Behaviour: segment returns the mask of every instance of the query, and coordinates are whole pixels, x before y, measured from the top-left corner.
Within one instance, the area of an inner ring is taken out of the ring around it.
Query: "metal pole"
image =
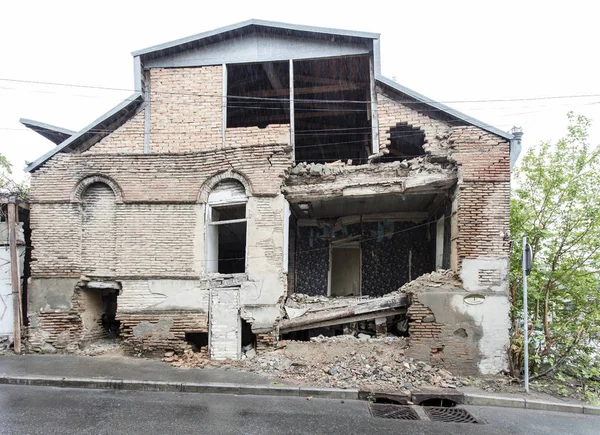
[[[522,267],[523,279],[523,308],[524,330],[524,378],[525,392],[529,394],[529,379],[528,356],[528,314],[527,291],[527,274],[526,270],[527,266],[526,255],[527,243],[527,239],[525,235],[523,238]]]
[[[7,205],[8,217],[9,241],[9,245],[11,264],[11,276],[12,298],[14,321],[14,353],[21,354],[21,315],[20,282],[19,263],[17,243],[16,230],[18,218],[17,210],[16,199],[11,197]]]

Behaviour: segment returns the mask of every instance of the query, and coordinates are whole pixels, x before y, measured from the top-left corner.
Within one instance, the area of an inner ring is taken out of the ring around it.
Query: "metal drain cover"
[[[460,423],[474,423],[476,424],[480,422],[465,409],[453,407],[424,407],[425,412],[429,417],[433,421],[441,422]]]
[[[410,406],[400,405],[384,404],[372,403],[369,408],[372,416],[375,417],[391,419],[410,420],[420,420],[418,415]]]

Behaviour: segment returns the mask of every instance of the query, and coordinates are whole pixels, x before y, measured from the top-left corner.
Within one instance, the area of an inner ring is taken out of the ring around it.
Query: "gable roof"
[[[63,142],[75,134],[77,132],[63,128],[40,122],[24,118],[19,119],[20,123],[36,132],[57,145]]]
[[[32,172],[56,154],[60,152],[71,150],[83,145],[87,142],[98,140],[107,135],[110,130],[115,128],[120,125],[132,116],[143,101],[142,95],[139,91],[129,97],[84,128],[60,144],[55,148],[28,165],[25,169],[26,172]]]
[[[232,37],[242,36],[253,29],[259,29],[282,35],[291,35],[299,37],[310,37],[330,41],[332,37],[354,41],[364,41],[359,44],[369,44],[373,51],[375,75],[377,84],[434,109],[453,119],[475,126],[509,140],[514,137],[510,134],[426,97],[379,74],[379,34],[291,24],[253,19],[146,48],[132,53],[136,61],[136,81],[141,80],[139,59],[152,59],[197,48]],[[121,103],[77,133],[31,120],[21,120],[26,125],[44,136],[43,132],[57,140],[63,135],[65,139],[55,148],[28,165],[25,170],[30,172],[35,170],[57,153],[72,150],[80,146],[94,143],[122,124],[133,115],[143,102],[143,94],[138,91]],[[136,89],[141,89],[141,82],[136,84]]]
[[[353,39],[379,39],[380,34],[347,30],[335,29],[292,24],[254,19],[245,21],[194,35],[132,52],[132,56],[148,56],[146,55],[158,56],[170,53],[176,51],[182,51],[198,44],[209,43],[223,39],[231,34],[234,34],[252,27],[257,28],[269,29],[278,32],[284,32],[298,34],[298,36],[306,36],[309,34],[327,36],[335,36]]]

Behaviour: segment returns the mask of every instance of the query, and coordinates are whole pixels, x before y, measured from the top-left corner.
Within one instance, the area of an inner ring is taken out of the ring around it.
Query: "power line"
[[[405,104],[433,104],[437,103],[448,104],[471,103],[493,103],[500,102],[533,101],[586,98],[593,98],[600,97],[600,94],[574,94],[570,95],[556,95],[532,97],[501,98],[495,99],[453,100],[445,100],[447,101],[429,99],[424,101],[416,101],[413,99],[401,101],[399,100],[392,100],[395,102]],[[77,88],[103,90],[135,92],[136,91],[131,89],[74,84],[28,80],[5,78],[0,78],[0,81],[4,81],[8,82]],[[319,103],[340,102],[360,104],[367,104],[372,102],[368,100],[324,100],[296,99],[293,101],[302,103],[313,102]],[[151,93],[162,94],[197,96],[223,99],[223,94],[205,94],[189,92],[177,92],[151,91]],[[285,102],[291,100],[288,98],[274,98],[232,95],[228,95],[229,98],[236,98],[250,100],[273,101]],[[20,90],[16,88],[1,88],[5,89]],[[35,92],[46,92],[36,90]]]

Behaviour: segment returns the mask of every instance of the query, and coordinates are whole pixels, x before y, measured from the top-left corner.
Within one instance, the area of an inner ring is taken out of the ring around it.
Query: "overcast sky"
[[[400,1],[252,1],[108,1],[54,1],[4,2],[2,8],[0,79],[0,152],[13,162],[15,178],[21,178],[25,160],[33,161],[56,145],[19,124],[19,118],[24,117],[78,131],[127,97],[133,89],[132,51],[253,18],[300,24],[381,33],[382,73],[409,88],[504,130],[516,125],[524,129],[524,146],[530,146],[542,140],[555,140],[564,134],[569,109],[593,119],[592,140],[600,143],[600,89],[598,15],[600,11],[592,1]],[[28,81],[124,89],[120,91],[26,83]]]

